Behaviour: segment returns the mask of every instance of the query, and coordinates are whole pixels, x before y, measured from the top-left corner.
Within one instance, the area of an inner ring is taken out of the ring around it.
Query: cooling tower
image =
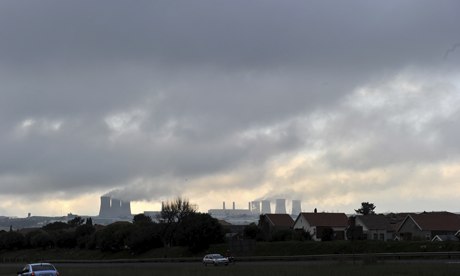
[[[253,201],[252,204],[252,206],[251,210],[253,213],[260,214],[261,212],[260,201]]]
[[[110,197],[106,196],[102,196],[100,199],[100,208],[99,217],[110,217],[111,215],[111,201]]]
[[[120,217],[122,216],[121,201],[118,199],[116,199],[112,198],[111,203],[111,217]]]
[[[276,203],[275,212],[277,214],[286,214],[286,200],[284,199],[276,199]]]
[[[296,216],[300,214],[301,212],[301,201],[299,200],[292,200],[292,213],[290,213],[294,216]]]
[[[131,215],[130,201],[121,201],[121,216],[126,217],[132,216]]]
[[[262,203],[262,208],[261,213],[264,214],[270,214],[271,212],[270,201],[268,200],[263,200]]]

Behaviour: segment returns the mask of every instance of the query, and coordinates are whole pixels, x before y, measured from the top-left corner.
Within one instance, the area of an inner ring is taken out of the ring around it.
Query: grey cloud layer
[[[419,133],[406,133],[409,128],[399,128],[387,120],[387,116],[401,114],[403,120],[409,116],[389,104],[364,115],[345,103],[359,87],[384,85],[380,93],[386,94],[386,83],[405,70],[414,71],[425,70],[428,79],[433,74],[446,74],[448,89],[439,84],[421,91],[426,94],[437,93],[436,89],[448,90],[446,97],[458,91],[458,84],[449,84],[458,70],[459,53],[453,49],[445,59],[445,53],[460,40],[458,33],[460,4],[456,1],[420,1],[373,3],[366,1],[329,2],[281,1],[138,1],[134,4],[123,1],[43,1],[37,2],[3,1],[0,5],[0,124],[2,130],[0,137],[0,187],[11,187],[7,193],[24,194],[30,186],[39,187],[41,191],[80,192],[129,186],[133,192],[130,199],[148,199],[176,193],[182,189],[199,189],[194,181],[181,181],[190,177],[200,178],[220,172],[238,171],[247,166],[263,165],[271,158],[320,145],[324,149],[323,162],[331,166],[364,169],[375,166],[385,166],[414,158],[439,161],[455,146],[458,112],[442,117],[432,118]],[[315,114],[338,114],[325,133],[318,134],[311,130]],[[257,185],[265,179],[263,169],[240,187]],[[423,113],[430,98],[421,97],[413,114]],[[352,156],[345,154],[342,142],[357,141]],[[439,133],[434,144],[427,145],[418,135],[427,135]],[[410,102],[401,107],[411,109]]]

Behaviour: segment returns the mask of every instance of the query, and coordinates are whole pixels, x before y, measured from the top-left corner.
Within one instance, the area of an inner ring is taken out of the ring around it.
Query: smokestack
[[[235,202],[233,202],[233,210],[235,210]]]
[[[276,203],[275,212],[277,214],[286,214],[286,200],[284,199],[276,199]]]
[[[110,197],[106,196],[101,196],[100,201],[100,208],[99,217],[104,217],[102,218],[110,217],[111,215],[111,206],[110,201],[111,203]]]
[[[223,202],[223,210],[225,210],[226,209],[225,202],[224,200]]]
[[[296,216],[300,214],[301,212],[301,201],[299,200],[292,200],[292,213],[290,213],[294,216]]]
[[[271,209],[270,202],[269,200],[263,200],[262,203],[262,208],[261,213],[264,214],[269,214],[271,213]]]

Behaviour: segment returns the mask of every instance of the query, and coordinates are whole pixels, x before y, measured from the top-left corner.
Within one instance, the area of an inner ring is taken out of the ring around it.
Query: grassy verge
[[[280,276],[291,275],[354,275],[352,276],[369,275],[377,276],[382,275],[423,275],[427,276],[432,275],[457,275],[460,268],[460,264],[445,264],[439,263],[423,264],[381,264],[361,265],[345,264],[341,263],[329,265],[296,264],[268,263],[262,264],[253,264],[237,265],[225,267],[205,267],[199,264],[178,264],[156,265],[147,266],[143,265],[120,265],[113,267],[106,265],[94,265],[86,267],[79,265],[58,267],[62,275],[70,276],[85,275],[89,276],[94,275],[102,276],[109,275],[113,276],[122,275],[176,275],[174,276],[213,275],[225,276],[228,275],[239,275],[243,276],[248,275]],[[17,269],[13,267],[4,267],[0,266],[0,275],[14,275]]]
[[[423,242],[382,242],[360,241],[353,242],[347,241],[336,241],[334,242],[260,242],[256,243],[255,247],[248,250],[240,251],[234,250],[233,253],[236,257],[241,256],[286,256],[309,255],[332,254],[386,253],[413,252],[433,252],[460,251],[460,242],[443,243]],[[43,260],[100,260],[123,259],[143,259],[166,258],[201,258],[205,253],[216,252],[225,253],[230,247],[226,244],[213,245],[213,246],[205,252],[193,254],[189,252],[186,248],[178,248],[180,247],[155,249],[135,256],[128,251],[114,252],[103,252],[96,250],[66,249],[50,249],[44,250],[38,249],[34,249],[11,251],[0,251],[0,262],[27,262]]]

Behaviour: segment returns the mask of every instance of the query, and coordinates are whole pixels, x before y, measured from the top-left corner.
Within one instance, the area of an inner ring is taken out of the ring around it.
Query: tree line
[[[178,198],[165,204],[158,219],[159,222],[155,222],[148,216],[140,214],[134,216],[132,222],[116,222],[106,226],[94,225],[91,218],[85,220],[78,216],[67,222],[54,222],[43,227],[32,230],[25,233],[20,231],[0,231],[0,249],[11,250],[29,248],[76,248],[117,252],[115,251],[128,250],[135,254],[141,253],[151,249],[169,246],[185,246],[192,252],[199,252],[206,249],[213,243],[220,243],[224,241],[224,231],[217,219],[213,218],[208,214],[198,213],[188,201],[181,198]]]

